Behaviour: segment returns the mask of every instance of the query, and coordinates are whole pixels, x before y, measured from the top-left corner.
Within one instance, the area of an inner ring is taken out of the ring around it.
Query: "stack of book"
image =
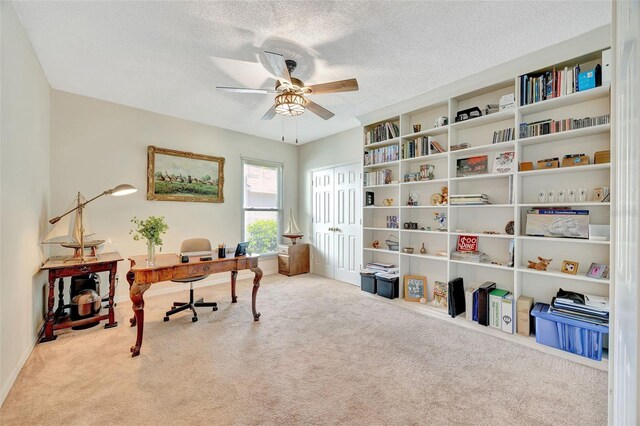
[[[451,146],[451,151],[455,151],[464,149],[469,148],[469,144],[465,142],[466,143],[462,143],[454,145]]]
[[[509,129],[505,129],[499,130],[494,132],[493,139],[492,143],[495,144],[497,143],[511,141],[515,139],[515,128],[507,128]]]
[[[560,288],[555,298],[553,298],[549,311],[559,316],[567,318],[580,320],[594,324],[605,325],[609,325],[609,313],[610,309],[608,297],[597,296],[568,291],[561,290]]]
[[[429,137],[422,137],[414,140],[407,141],[403,142],[402,147],[402,151],[401,155],[403,159],[413,158],[428,155],[429,151]]]
[[[365,140],[363,144],[368,145],[373,143],[385,141],[385,140],[394,138],[399,137],[399,128],[397,124],[393,122],[385,122],[387,123],[382,123],[370,129],[364,136]]]
[[[570,118],[558,120],[547,119],[530,123],[520,123],[520,138],[524,138],[577,129],[607,124],[610,122],[610,114],[606,114],[598,117],[588,117],[581,119],[576,119]]]
[[[446,152],[446,150],[438,141],[433,138],[429,137],[429,146],[430,152],[431,154],[436,153],[441,153]]]
[[[366,264],[366,268],[362,272],[370,272],[375,273],[379,272],[390,273],[397,272],[397,268],[395,268],[393,264],[381,262],[370,262]]]
[[[485,109],[484,111],[485,115],[488,115],[499,111],[499,104],[487,104]]]
[[[483,205],[490,204],[488,198],[487,194],[458,194],[456,195],[449,195],[449,204],[453,206],[454,205]]]
[[[391,183],[392,170],[388,169],[382,169],[384,170],[379,170],[371,172],[364,172],[364,186],[373,186],[389,184]]]
[[[490,258],[486,253],[478,251],[466,252],[456,250],[451,252],[451,260],[458,260],[467,262],[480,263],[490,263]]]

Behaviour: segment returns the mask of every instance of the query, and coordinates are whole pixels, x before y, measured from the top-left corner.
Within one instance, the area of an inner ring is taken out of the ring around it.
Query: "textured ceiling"
[[[14,3],[51,86],[57,89],[277,140],[285,136],[287,142],[309,142],[359,125],[356,117],[435,88],[541,48],[578,35],[610,22],[610,3],[606,1],[476,1],[462,2],[440,1],[285,1],[123,2],[56,1]],[[294,75],[309,84],[356,77],[360,86],[360,92],[318,95],[311,98],[337,115],[327,122],[308,112],[297,118],[277,117],[269,122],[259,120],[274,102],[271,95],[223,93],[215,89],[216,85],[273,88],[274,79],[264,66],[263,50],[278,52],[299,62]]]

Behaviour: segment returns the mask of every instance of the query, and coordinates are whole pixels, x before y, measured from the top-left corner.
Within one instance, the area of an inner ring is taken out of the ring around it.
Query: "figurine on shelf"
[[[506,226],[505,229],[506,234],[513,235],[514,235],[514,225],[515,227],[514,221],[509,221]]]
[[[374,240],[371,245],[372,247],[372,248],[376,249],[379,248],[379,244],[380,244],[378,240]]]
[[[446,213],[441,212],[437,212],[435,213],[434,214],[434,220],[438,222],[439,227],[438,231],[446,231]]]
[[[394,201],[393,198],[387,198],[383,200],[384,207],[385,206],[392,206]]]
[[[410,206],[418,206],[419,204],[418,202],[419,194],[414,192],[409,194],[407,205]]]
[[[528,268],[529,268],[541,271],[546,271],[548,266],[553,259],[546,259],[539,256],[538,257],[539,262],[529,261],[528,262]]]
[[[448,187],[444,186],[441,188],[442,200],[442,205],[448,205]]]

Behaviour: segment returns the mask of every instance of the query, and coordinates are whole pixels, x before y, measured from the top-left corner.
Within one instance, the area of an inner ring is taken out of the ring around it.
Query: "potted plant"
[[[133,240],[138,241],[145,238],[147,245],[147,266],[155,266],[155,250],[156,246],[160,246],[160,252],[161,250],[162,242],[161,235],[165,233],[169,229],[163,217],[151,216],[144,220],[134,217],[131,221],[137,228],[130,230],[130,234],[133,234]]]

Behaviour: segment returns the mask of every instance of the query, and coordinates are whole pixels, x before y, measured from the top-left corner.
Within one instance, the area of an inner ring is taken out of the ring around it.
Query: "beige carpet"
[[[130,303],[120,303],[117,313],[118,327],[107,331],[101,328],[65,332],[54,342],[37,345],[0,410],[1,425],[35,424],[96,425],[140,424],[149,425],[184,424],[458,424],[479,425],[547,424],[604,425],[607,419],[607,378],[606,373],[391,305],[361,294],[359,288],[313,275],[288,278],[280,275],[265,276],[257,302],[262,321],[254,323],[250,311],[250,281],[239,282],[239,303],[231,306],[228,286],[215,286],[200,290],[198,294],[219,302],[218,313],[201,308],[197,324],[185,312],[164,323],[162,314],[176,295],[160,296],[147,300],[145,339],[141,356],[132,360],[128,349],[134,340],[134,329],[128,327]]]

